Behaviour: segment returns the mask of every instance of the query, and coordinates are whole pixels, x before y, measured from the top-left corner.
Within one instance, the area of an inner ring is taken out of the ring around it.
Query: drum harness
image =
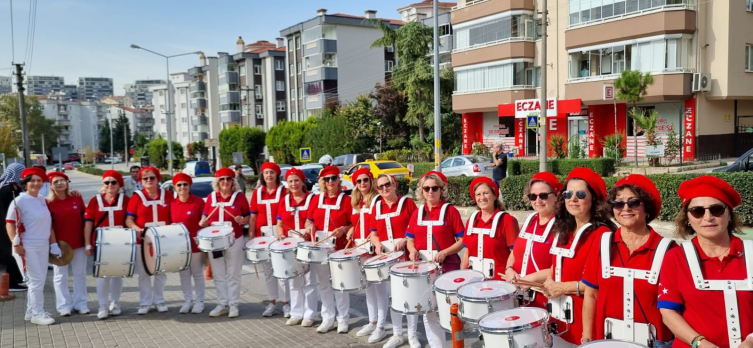
[[[271,199],[263,200],[262,198],[262,194],[265,189],[265,186],[262,186],[257,189],[257,202],[266,206],[266,218],[267,224],[266,226],[271,228],[275,225],[273,222],[271,205],[279,203],[283,186],[279,185],[276,190],[275,198]],[[235,193],[241,193],[239,191]]]
[[[702,291],[723,291],[726,311],[726,321],[730,347],[736,347],[742,343],[743,339],[740,325],[739,310],[736,291],[753,291],[753,240],[743,240],[745,263],[747,271],[745,280],[706,280],[703,276],[698,258],[698,253],[692,242],[685,242],[681,243],[693,280],[695,288]]]
[[[427,237],[426,239],[427,249],[419,252],[423,254],[425,261],[433,261],[434,255],[440,251],[442,251],[433,235],[433,226],[441,226],[445,224],[444,220],[446,211],[450,204],[445,202],[440,209],[440,215],[438,220],[424,220],[424,215],[427,214],[423,204],[419,207],[417,225],[427,227]],[[432,241],[437,250],[435,251],[431,246],[430,240]]]
[[[217,197],[217,192],[212,192],[211,196],[212,200],[211,207],[216,207],[218,206],[222,208],[222,211],[218,213],[218,217],[219,221],[215,223],[221,225],[225,225],[225,206],[231,206],[237,197],[241,192],[239,191],[235,191],[227,202],[218,202]]]
[[[158,205],[164,205],[165,199],[165,189],[159,189],[159,193],[160,195],[158,200],[147,200],[147,199],[142,191],[135,191],[134,193],[139,196],[141,200],[143,205],[147,207],[151,207],[152,211],[152,223],[146,223],[144,227],[161,226],[165,225],[165,222],[161,221],[157,221],[159,217],[158,216]],[[142,232],[142,238],[144,233]]]
[[[364,218],[364,213],[371,213],[377,201],[381,196],[377,194],[372,200],[368,208],[362,206],[360,210],[354,209],[352,210],[352,214],[359,213],[359,230],[361,238],[355,238],[354,243],[357,245],[368,239],[368,236],[365,231],[366,230]],[[369,242],[365,246],[369,252],[369,254],[373,254],[375,250],[373,244]]]
[[[342,192],[339,194],[335,204],[333,205],[324,204],[324,200],[326,196],[325,192],[321,192],[319,195],[318,208],[325,210],[325,215],[323,229],[329,233],[328,229],[330,225],[331,210],[335,210],[339,209],[342,202],[342,198],[346,195]],[[316,235],[316,240],[318,241],[320,237]],[[321,237],[326,238],[327,236]]]
[[[308,194],[305,200],[305,204],[302,206],[295,206],[291,207],[290,203],[293,198],[292,194],[287,194],[285,200],[284,198],[285,204],[285,209],[289,212],[293,212],[294,220],[294,227],[297,231],[302,229],[300,222],[300,216],[299,211],[308,211],[310,202],[314,195]]]
[[[101,225],[105,218],[108,218],[109,227],[122,227],[115,225],[115,221],[114,212],[122,210],[122,208],[124,193],[120,193],[116,198],[115,205],[105,207],[102,194],[96,196],[99,209],[99,211],[104,211],[105,213],[96,224],[94,227],[95,229]]]
[[[523,225],[518,237],[527,240],[520,273],[519,273],[521,277],[525,277],[527,274],[529,260],[533,262],[533,265],[536,271],[540,270],[535,260],[531,255],[534,242],[541,243],[545,243],[548,236],[554,224],[555,220],[554,215],[550,218],[542,235],[535,235],[538,227],[538,221],[535,222],[533,234],[526,232],[529,225],[534,218],[538,219],[538,213],[535,213],[528,216]],[[536,294],[534,290],[530,289],[522,293],[517,296],[519,305],[528,304],[534,301]]]
[[[557,246],[559,243],[559,232],[555,235],[553,244],[549,253],[556,256],[554,270],[555,282],[562,282],[562,263],[564,257],[571,258],[575,257],[575,250],[582,235],[592,224],[586,222],[576,233],[569,249],[561,248]],[[553,318],[565,322],[566,326],[565,330],[558,333],[556,328],[552,331],[557,335],[561,335],[569,331],[570,325],[573,321],[573,317],[572,312],[574,308],[572,296],[568,295],[563,295],[558,298],[549,300],[547,304],[547,310],[551,313]]]
[[[650,270],[646,270],[626,268],[619,247],[617,251],[622,267],[611,266],[611,250],[614,239],[614,233],[608,232],[603,234],[601,238],[600,251],[602,278],[607,279],[613,276],[623,278],[623,319],[607,318],[605,322],[605,339],[622,339],[637,342],[636,339],[647,338],[647,347],[653,347],[656,339],[656,328],[650,324],[643,308],[634,290],[635,280],[644,280],[653,285],[658,283],[662,263],[668,249],[673,241],[668,238],[662,238],[656,249]],[[634,316],[634,303],[637,303],[646,323],[635,323]],[[625,337],[614,337],[612,330],[613,325],[620,326],[621,331]]]
[[[480,211],[476,210],[469,218],[470,224],[467,233],[469,235],[478,234],[477,251],[477,256],[473,257],[474,256],[469,257],[469,264],[471,269],[484,273],[487,279],[493,278],[495,274],[495,263],[494,259],[484,258],[484,236],[488,236],[491,238],[495,238],[498,225],[501,219],[507,213],[504,211],[497,212],[493,217],[492,227],[489,229],[484,229],[475,227],[476,219]]]
[[[395,212],[384,214],[381,213],[381,204],[376,204],[376,213],[375,220],[384,220],[388,238],[393,245],[393,249],[395,244],[394,239],[393,229],[391,221],[392,218],[399,216],[402,211],[403,204],[408,197],[404,196],[399,199],[397,208]]]

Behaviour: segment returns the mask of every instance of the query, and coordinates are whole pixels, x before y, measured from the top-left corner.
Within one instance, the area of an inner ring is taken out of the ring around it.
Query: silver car
[[[472,155],[462,155],[448,158],[441,163],[442,173],[448,177],[453,176],[467,176],[472,177],[483,176],[492,177],[492,168],[488,166],[491,161],[491,159],[487,157]]]

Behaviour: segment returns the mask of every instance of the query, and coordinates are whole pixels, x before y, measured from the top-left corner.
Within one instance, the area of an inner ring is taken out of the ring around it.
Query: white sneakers
[[[158,303],[157,305],[156,303],[157,311],[160,313],[164,313],[168,311],[168,308],[165,303]]]
[[[284,318],[290,318],[291,316],[290,312],[291,310],[291,306],[288,304],[284,304],[283,307]]]
[[[86,307],[83,308],[78,310],[78,313],[82,315],[86,315],[90,314],[90,310]]]
[[[119,307],[119,303],[117,302],[112,302],[109,307],[109,314],[114,315],[112,316],[117,316],[121,314],[121,310]]]
[[[335,324],[334,320],[324,320],[317,329],[318,334],[319,333],[326,333],[331,330],[335,328]]]
[[[27,311],[25,314],[25,318],[24,316],[25,321],[29,321],[31,320],[33,315],[32,314],[30,311]]]
[[[277,308],[275,303],[269,303],[265,310],[264,309],[263,316],[266,317],[270,317],[278,313]]]
[[[230,318],[234,318],[239,316],[238,304],[230,304],[229,309],[228,317]]]
[[[396,348],[404,344],[405,340],[401,337],[403,336],[393,336],[381,347],[384,348]]]
[[[408,339],[408,341],[410,348],[422,348],[421,344],[417,336],[409,336]]]
[[[339,321],[341,322],[338,322],[337,332],[342,334],[347,333],[349,329],[349,325],[348,322],[344,321]]]
[[[192,303],[190,301],[186,301],[179,310],[179,313],[182,314],[186,314],[190,312],[192,307]]]
[[[204,308],[204,304],[202,301],[199,301],[195,302],[191,311],[191,313],[195,314],[199,314],[203,312]]]
[[[380,341],[383,340],[386,335],[386,331],[382,328],[378,328],[369,336],[368,341],[368,343],[372,344]]]
[[[370,323],[368,324],[363,326],[356,334],[357,337],[362,337],[370,335],[371,333],[375,331],[376,327],[377,326]]]
[[[301,322],[301,326],[304,327],[310,327],[314,325],[314,320],[308,319],[303,319]]]
[[[59,312],[60,317],[61,316],[66,317],[71,315],[71,310],[66,309]]]
[[[101,320],[106,319],[108,318],[109,312],[107,306],[100,306],[98,311],[97,318]]]
[[[217,305],[217,307],[210,312],[209,316],[212,317],[218,317],[224,315],[228,313],[228,308],[222,305]]]
[[[50,325],[55,323],[55,320],[51,317],[49,313],[45,312],[44,313],[37,315],[33,315],[30,322],[38,325]]]
[[[301,322],[304,320],[301,318],[291,318],[286,321],[286,325],[289,326],[293,326],[301,324]]]
[[[146,314],[151,310],[152,306],[148,305],[144,305],[140,306],[137,312],[137,314],[141,315],[145,315]]]

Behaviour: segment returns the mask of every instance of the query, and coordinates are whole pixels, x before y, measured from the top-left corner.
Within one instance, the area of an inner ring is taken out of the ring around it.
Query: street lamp
[[[166,85],[166,109],[168,141],[168,167],[170,175],[173,176],[173,164],[172,135],[172,101],[170,95],[170,86],[169,59],[171,58],[193,54],[202,54],[202,51],[197,51],[186,53],[168,56],[161,54],[139,46],[135,44],[131,44],[130,47],[134,49],[140,49],[162,57],[166,59],[167,76]]]

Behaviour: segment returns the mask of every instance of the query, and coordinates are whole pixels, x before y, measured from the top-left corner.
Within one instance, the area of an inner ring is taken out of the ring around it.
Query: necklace
[[[718,255],[714,255],[714,256],[706,254],[709,255],[707,256],[714,258],[712,257],[720,258],[724,256],[728,253],[731,248],[731,246],[729,247],[727,247],[723,252]]]
[[[636,245],[640,243],[645,243],[645,239],[646,241],[649,235],[647,235],[642,237],[636,241],[631,243],[628,243],[624,238],[623,241],[624,243],[629,246]]]

